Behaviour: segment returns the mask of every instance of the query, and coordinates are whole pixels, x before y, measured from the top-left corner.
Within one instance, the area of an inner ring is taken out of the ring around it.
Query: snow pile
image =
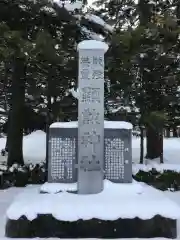
[[[134,112],[138,113],[139,111],[139,109],[133,106],[133,108],[128,106],[121,106],[123,105],[116,107],[113,106],[112,108],[111,106],[109,110],[111,111],[109,112],[116,113],[120,111],[124,111],[124,110],[128,112]]]
[[[133,175],[135,175],[141,170],[145,172],[148,172],[154,169],[159,172],[163,173],[165,170],[169,170],[177,172],[180,172],[180,164],[170,164],[162,163],[164,164],[156,163],[155,163],[152,161],[150,159],[147,165],[143,164],[133,164]]]
[[[86,34],[87,38],[88,38],[99,41],[103,41],[103,37],[100,35],[88,29],[84,26],[82,26],[81,29],[82,32]]]
[[[39,163],[43,161],[45,161],[46,151],[46,133],[40,130],[33,132],[30,134],[23,137],[23,154],[25,163]],[[5,148],[6,142],[6,138],[0,138],[0,151]],[[7,158],[6,156],[1,156],[0,154],[0,162],[4,162]]]
[[[6,142],[6,137],[1,137],[0,140],[0,151],[5,148]]]
[[[52,1],[56,3],[60,6],[58,7],[64,7],[68,10],[66,11],[73,12],[77,9],[77,10],[82,9],[83,3],[82,5],[82,1],[76,1],[71,3],[71,2],[66,0],[63,4],[63,1],[55,0]]]
[[[39,163],[43,161],[45,161],[46,151],[46,133],[42,132],[44,131],[38,130],[40,131],[36,131],[24,137],[23,144],[23,153],[24,159],[26,163],[30,162],[31,163]]]
[[[151,219],[156,215],[160,215],[167,218],[176,219],[180,218],[180,207],[165,196],[162,192],[142,183],[135,182],[128,184],[116,184],[106,180],[104,182],[104,189],[100,194],[85,195],[81,195],[65,192],[54,194],[41,194],[38,192],[39,188],[26,188],[23,193],[17,196],[15,200],[7,210],[7,216],[9,219],[16,220],[25,215],[29,221],[31,221],[36,218],[38,214],[52,214],[56,219],[66,221],[76,221],[80,219],[88,220],[94,218],[105,220],[115,220],[119,218],[133,218],[138,217],[142,219]]]
[[[86,14],[85,17],[87,19],[90,21],[100,25],[104,27],[107,31],[112,32],[113,32],[114,28],[110,25],[108,24],[101,18],[100,17],[93,14]]]
[[[133,127],[131,123],[123,121],[104,121],[104,127],[108,129],[108,128],[111,129],[124,129],[131,130]]]
[[[179,159],[180,154],[180,150],[179,146],[180,142],[180,138],[164,138],[163,145],[164,143],[164,163],[160,165],[160,161],[161,160],[157,159],[152,160],[144,159],[144,164],[139,164],[140,156],[140,138],[133,137],[132,140],[132,150],[133,168],[133,173],[135,174],[140,170],[146,171],[150,171],[153,167],[154,168],[158,171],[162,172],[164,170],[172,170],[180,172],[180,157]],[[144,157],[146,154],[146,139],[144,139]]]
[[[43,184],[40,188],[40,192],[46,192],[44,193],[54,194],[58,193],[62,191],[77,191],[77,183],[70,183],[72,184],[66,183],[49,183],[47,182]]]

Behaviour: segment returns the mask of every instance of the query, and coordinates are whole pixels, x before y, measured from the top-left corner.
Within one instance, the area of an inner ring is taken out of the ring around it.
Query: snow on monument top
[[[104,128],[117,129],[126,129],[131,130],[133,127],[131,123],[122,121],[104,121]],[[78,127],[78,123],[77,121],[73,121],[71,122],[56,122],[51,124],[50,127],[51,128],[76,128]]]
[[[104,50],[105,53],[108,49],[109,48],[107,44],[103,42],[95,40],[85,40],[81,42],[78,45],[77,49],[78,51],[81,50],[93,50],[95,49]]]

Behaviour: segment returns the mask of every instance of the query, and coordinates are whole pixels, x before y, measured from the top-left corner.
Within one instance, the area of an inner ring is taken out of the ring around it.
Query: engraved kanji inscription
[[[104,67],[104,60],[102,56],[93,56],[93,65],[99,65],[103,67]]]
[[[93,80],[104,79],[104,72],[101,70],[94,70],[92,74],[92,78]]]
[[[83,112],[82,111],[83,121],[82,119],[84,125],[85,124],[100,124],[100,120],[99,119],[100,113],[96,111],[98,110],[94,109],[85,108]]]
[[[82,156],[80,163],[82,164],[85,163],[91,164],[96,158],[96,156],[94,155],[87,156],[86,154],[86,156]]]
[[[80,64],[82,64],[82,66],[89,66],[91,64],[91,60],[90,60],[89,56],[81,56],[80,60]]]
[[[100,88],[87,87],[83,87],[85,88],[82,88],[81,92],[82,92],[81,102],[86,103],[91,103],[91,102],[95,103],[99,103],[101,102],[100,99]]]
[[[106,137],[105,142],[105,165],[106,177],[109,179],[123,179],[124,177],[124,140],[123,142],[120,138],[108,139]]]
[[[51,138],[51,176],[53,180],[64,179],[72,179],[73,175],[73,161],[75,161],[75,139],[67,138]]]
[[[84,132],[84,134],[81,139],[81,143],[86,147],[89,145],[87,144],[92,144],[99,143],[100,141],[100,135],[96,133],[95,129],[94,131],[90,132]]]
[[[89,69],[82,69],[80,73],[81,75],[80,74],[80,79],[85,80],[90,80],[90,74]]]
[[[101,136],[99,134],[98,135],[94,129],[92,132],[84,132],[83,136],[81,138],[81,144],[86,148],[90,146],[92,147],[92,154],[95,154],[96,151],[95,150],[96,144],[100,143],[101,139]]]

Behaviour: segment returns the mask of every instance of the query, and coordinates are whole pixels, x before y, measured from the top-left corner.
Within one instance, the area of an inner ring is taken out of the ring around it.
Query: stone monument
[[[48,166],[48,182],[39,187],[27,188],[11,205],[7,211],[7,217],[5,233],[6,237],[19,238],[49,238],[53,237],[62,238],[96,238],[100,237],[105,238],[152,238],[156,237],[173,238],[177,238],[176,221],[180,216],[180,208],[168,199],[158,191],[147,185],[139,183],[135,181],[131,184],[118,184],[120,183],[132,183],[132,148],[131,144],[132,124],[125,122],[116,122],[104,121],[104,54],[108,48],[105,43],[94,41],[85,41],[80,43],[78,47],[79,55],[79,107],[78,122],[54,123],[50,126]],[[103,187],[104,178],[109,179]],[[79,194],[91,194],[83,197]],[[63,184],[51,184],[51,182],[61,183]],[[152,206],[149,208],[144,208],[141,206]],[[101,192],[103,189],[103,194],[93,194]]]
[[[103,189],[103,179],[105,178],[111,181],[119,183],[128,183],[132,182],[132,148],[131,146],[132,124],[125,122],[116,122],[104,121],[104,54],[108,48],[107,44],[97,41],[88,40],[82,42],[78,45],[79,57],[79,63],[78,100],[79,104],[78,109],[78,122],[53,123],[50,127],[48,173],[48,182],[74,183],[78,182],[78,193],[83,194],[89,194],[101,192]]]
[[[79,89],[78,108],[78,193],[83,194],[97,193],[103,191],[103,181],[104,175],[103,171],[104,155],[104,55],[108,48],[107,44],[99,41],[91,40],[87,40],[82,42],[78,45],[79,57],[79,80],[78,85]]]

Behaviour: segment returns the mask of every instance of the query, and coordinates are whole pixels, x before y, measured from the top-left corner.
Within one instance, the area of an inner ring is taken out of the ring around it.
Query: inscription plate
[[[105,141],[105,159],[106,157],[105,164],[105,168],[106,176],[108,179],[112,179],[116,180],[120,179],[124,179],[124,141],[119,138],[109,139],[106,138]]]
[[[50,128],[49,150],[49,157],[50,161],[48,163],[48,182],[75,182],[77,181],[77,177],[76,173],[75,164],[77,160],[77,129],[60,129]]]
[[[105,171],[105,178],[110,180],[111,181],[119,183],[128,183],[132,182],[132,153],[131,140],[132,142],[131,135],[131,130],[115,129],[105,129],[104,149],[105,163],[104,167]]]
[[[60,179],[58,178],[65,179],[72,179],[73,175],[72,174],[72,165],[74,160],[75,162],[75,139],[69,138],[51,138],[51,171],[52,179],[55,180]]]

